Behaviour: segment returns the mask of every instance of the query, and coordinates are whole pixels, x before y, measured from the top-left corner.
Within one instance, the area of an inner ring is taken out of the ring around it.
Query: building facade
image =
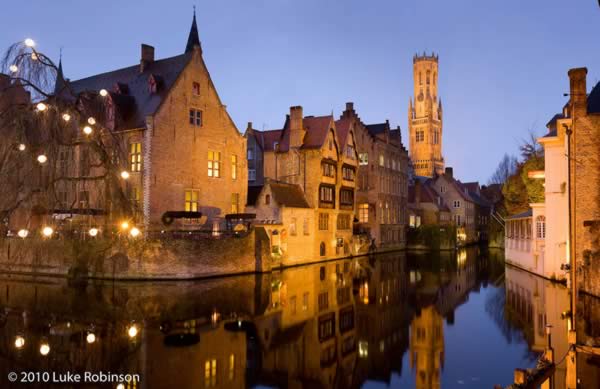
[[[442,152],[443,123],[442,118],[442,104],[438,94],[438,58],[435,54],[429,55],[423,54],[422,56],[414,55],[413,60],[414,102],[412,97],[409,102],[408,114],[410,151],[410,157],[414,167],[415,174],[419,176],[432,177],[436,174],[444,173],[445,164]]]
[[[258,174],[273,181],[296,185],[300,188],[308,205],[312,211],[312,215],[306,223],[307,240],[300,253],[288,253],[299,261],[310,261],[347,256],[358,251],[353,242],[353,231],[356,179],[358,160],[354,130],[350,128],[343,136],[339,135],[333,116],[304,116],[302,106],[291,107],[283,128],[270,131],[258,131],[253,129],[247,132],[247,138],[253,138],[250,142],[262,162],[263,172]]]
[[[400,128],[391,129],[388,121],[377,124],[364,124],[354,109],[353,103],[349,102],[340,118],[336,123],[336,127],[341,138],[352,132],[355,134],[359,159],[357,179],[355,216],[357,233],[367,235],[381,249],[387,248],[391,249],[404,248],[406,243],[408,181],[408,171],[409,167],[408,154],[402,143]]]
[[[219,97],[205,64],[194,14],[192,25],[184,54],[156,61],[153,46],[142,45],[140,64],[70,82],[65,80],[61,66],[55,89],[56,97],[74,100],[78,105],[87,102],[96,109],[95,120],[119,139],[119,147],[113,151],[114,162],[129,175],[122,184],[134,210],[133,221],[148,228],[160,230],[173,221],[164,218],[167,212],[184,212],[195,213],[194,217],[175,219],[174,226],[185,229],[205,229],[215,231],[222,229],[225,215],[241,213],[247,193],[246,141],[237,129]],[[76,167],[73,174],[81,178],[75,188],[67,187],[59,189],[67,204],[76,204],[77,208],[99,209],[110,214],[109,194],[97,185],[97,177],[106,173],[101,169],[92,167],[99,157],[84,143],[72,153],[65,154],[65,165]]]

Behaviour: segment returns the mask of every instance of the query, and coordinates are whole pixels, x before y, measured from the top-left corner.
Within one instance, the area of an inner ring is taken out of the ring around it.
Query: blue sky
[[[75,79],[139,62],[140,43],[155,45],[157,58],[179,55],[184,49],[195,3],[205,60],[222,99],[240,130],[251,120],[258,129],[281,127],[290,105],[302,105],[306,115],[340,114],[346,101],[352,101],[364,122],[373,123],[387,119],[403,128],[403,139],[407,139],[407,105],[412,92],[412,57],[415,52],[434,51],[440,55],[439,92],[444,104],[444,153],[447,163],[461,179],[486,181],[505,152],[516,153],[519,142],[531,128],[542,134],[547,121],[566,102],[562,94],[568,90],[567,70],[573,67],[588,66],[588,89],[600,80],[600,8],[596,0],[526,0],[483,1],[479,0],[427,1],[296,0],[126,1],[29,0],[5,6],[0,31],[0,50],[29,36],[37,41],[39,50],[57,59],[62,45],[65,76]]]

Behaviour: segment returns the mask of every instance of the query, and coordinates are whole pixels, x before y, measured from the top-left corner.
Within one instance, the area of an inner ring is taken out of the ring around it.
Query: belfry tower
[[[423,53],[423,55],[414,55],[413,60],[414,98],[409,100],[408,119],[410,143],[410,156],[416,175],[421,176],[431,177],[436,173],[440,174],[444,172],[444,159],[442,153],[442,106],[441,99],[438,99],[438,56],[433,53],[429,55]]]

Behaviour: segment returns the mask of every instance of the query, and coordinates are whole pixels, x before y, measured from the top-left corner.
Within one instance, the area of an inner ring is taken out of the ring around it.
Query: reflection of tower
[[[435,54],[429,55],[424,54],[413,58],[414,99],[409,101],[408,117],[410,146],[410,155],[416,175],[431,177],[436,173],[441,174],[444,170],[444,159],[442,155],[442,104],[438,97],[438,58]]]
[[[432,305],[421,311],[421,315],[414,318],[411,324],[410,345],[410,359],[411,367],[416,373],[416,389],[438,389],[441,387],[440,382],[440,376],[444,361],[444,343],[442,318]]]

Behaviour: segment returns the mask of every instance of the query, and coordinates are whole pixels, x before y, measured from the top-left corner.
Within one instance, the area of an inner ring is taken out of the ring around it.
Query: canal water
[[[566,288],[504,264],[502,252],[471,249],[432,255],[400,253],[335,261],[287,269],[269,274],[239,276],[198,281],[145,283],[93,281],[72,286],[64,279],[0,275],[0,387],[179,388],[490,388],[511,385],[515,368],[532,368],[546,345],[545,325],[551,324],[556,358],[561,359],[567,352],[566,323],[559,315],[569,307]],[[582,388],[600,388],[600,363],[595,358],[583,357],[577,359]],[[555,388],[565,388],[566,363],[560,364],[554,376]],[[49,385],[51,381],[64,381],[79,373],[82,384],[64,383]],[[9,374],[15,372],[18,383],[9,383]]]

